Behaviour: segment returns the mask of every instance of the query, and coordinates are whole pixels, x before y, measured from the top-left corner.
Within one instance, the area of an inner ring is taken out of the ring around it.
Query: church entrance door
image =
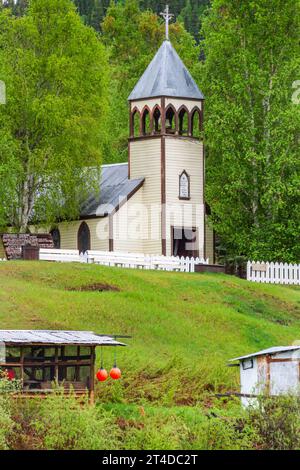
[[[88,225],[84,222],[80,225],[78,233],[78,249],[80,253],[84,253],[89,250],[91,249],[90,236],[90,231]]]
[[[182,257],[180,256],[189,257],[197,257],[199,253],[197,247],[197,229],[195,228],[176,227],[172,227],[172,255]]]

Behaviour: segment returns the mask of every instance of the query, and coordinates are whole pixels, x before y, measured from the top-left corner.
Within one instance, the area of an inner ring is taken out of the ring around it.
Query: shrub
[[[163,416],[147,416],[137,421],[130,420],[123,423],[124,433],[122,447],[127,450],[179,450],[185,448],[189,433],[188,428],[182,419],[175,416],[171,416],[167,418]]]
[[[85,403],[80,403],[71,392],[67,397],[61,389],[45,398],[38,406],[37,415],[31,424],[32,427],[42,441],[43,448],[51,450],[71,449],[78,450],[98,450],[113,449],[117,448],[118,429],[110,413],[104,411],[102,407],[89,406],[86,399]]]
[[[4,373],[0,371],[0,450],[5,450],[9,448],[9,444],[8,443],[10,435],[15,427],[14,422],[12,418],[10,392],[16,391],[18,389],[18,385],[17,381],[9,381]]]
[[[300,448],[300,401],[298,396],[280,396],[279,397],[271,398],[259,397],[257,406],[249,409],[249,421],[258,436],[258,440],[257,444],[261,449],[276,450],[295,450]]]

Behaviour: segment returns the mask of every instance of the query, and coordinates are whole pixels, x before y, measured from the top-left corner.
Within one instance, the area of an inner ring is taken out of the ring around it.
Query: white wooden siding
[[[109,250],[109,244],[108,218],[97,218],[93,219],[85,220],[90,230],[91,240],[91,248],[95,250]],[[78,231],[80,226],[83,221],[69,221],[67,222],[63,222],[58,224],[58,228],[60,232],[61,242],[61,249],[70,250],[78,250]],[[50,227],[30,227],[32,233],[49,233],[51,229]]]
[[[172,137],[166,137],[166,193],[167,215],[167,255],[171,255],[171,226],[185,227],[190,228],[195,227],[198,231],[198,248],[200,257],[204,257],[204,206],[203,199],[204,195],[203,186],[203,144],[199,141],[192,141],[188,139]],[[190,177],[190,200],[184,201],[179,199],[179,177],[184,169]]]
[[[166,107],[170,104],[172,104],[175,108],[177,111],[183,105],[185,105],[189,111],[189,112],[192,111],[195,106],[197,106],[201,111],[202,107],[202,102],[200,101],[176,99],[177,98],[166,98]]]
[[[130,175],[131,179],[146,177],[143,187],[143,201],[145,208],[144,226],[149,228],[149,233],[145,234],[144,247],[144,252],[150,254],[154,253],[161,254],[161,219],[160,215],[161,207],[161,139],[156,138],[136,141],[130,143]],[[151,222],[148,222],[150,218]]]
[[[144,108],[146,105],[150,108],[151,112],[157,104],[160,108],[161,106],[161,99],[159,98],[154,98],[156,99],[137,101],[135,101],[131,103],[131,110],[132,110],[136,107],[141,112]]]
[[[144,238],[146,234],[145,217],[143,206],[143,187],[131,197],[129,201],[120,208],[113,216],[113,227],[114,251],[121,252],[144,253]]]

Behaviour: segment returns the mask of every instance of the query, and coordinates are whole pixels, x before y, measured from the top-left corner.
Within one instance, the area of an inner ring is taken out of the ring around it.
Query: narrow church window
[[[51,234],[53,241],[53,245],[55,249],[60,249],[61,245],[61,238],[59,229],[56,228],[56,229],[51,230],[50,234]]]
[[[150,124],[150,113],[148,109],[145,109],[145,110],[142,117],[142,129],[143,135],[150,135],[151,131]]]
[[[186,171],[183,171],[179,177],[179,199],[185,200],[189,200],[190,198],[190,178]]]
[[[156,107],[153,113],[154,131],[157,135],[158,134],[161,132],[161,113],[159,108],[157,107]]]
[[[191,128],[192,136],[196,138],[200,138],[201,134],[201,116],[200,111],[199,109],[195,109],[192,114],[191,121]]]
[[[175,134],[176,130],[176,114],[173,107],[171,106],[169,106],[166,111],[166,132],[169,134]]]
[[[135,110],[132,115],[132,125],[131,123],[132,129],[132,136],[135,137],[136,137],[140,135],[140,113],[136,110]]]
[[[189,133],[189,115],[186,109],[187,108],[182,108],[180,112],[179,113],[179,134],[182,135],[188,135]]]
[[[78,233],[78,249],[80,253],[84,253],[89,250],[91,249],[90,238],[90,231],[88,225],[84,222],[83,221],[79,228]]]

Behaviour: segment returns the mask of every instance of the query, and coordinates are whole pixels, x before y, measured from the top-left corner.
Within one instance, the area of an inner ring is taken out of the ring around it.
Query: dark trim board
[[[161,206],[162,204],[161,211],[161,226],[162,248],[162,255],[166,256],[166,200],[166,167],[165,169],[166,161],[166,154],[165,139],[166,138],[162,137],[161,144]]]
[[[129,138],[129,142],[141,141],[151,139],[158,139],[162,137],[178,139],[182,140],[186,140],[187,139],[196,143],[203,142],[201,139],[192,136],[184,135],[183,136],[178,134],[178,135],[164,132],[166,133],[155,134],[143,135],[136,137]]]
[[[198,102],[204,103],[205,99],[201,99],[185,97],[177,96],[176,97],[167,95],[162,95],[164,96],[158,95],[160,96],[154,96],[150,97],[140,98],[132,100],[128,100],[130,104],[130,105],[135,102],[145,101],[150,100],[154,100],[163,98],[166,99],[171,99],[182,100]]]
[[[109,218],[109,251],[112,252],[114,251],[114,238],[113,221],[113,215],[110,215]]]

